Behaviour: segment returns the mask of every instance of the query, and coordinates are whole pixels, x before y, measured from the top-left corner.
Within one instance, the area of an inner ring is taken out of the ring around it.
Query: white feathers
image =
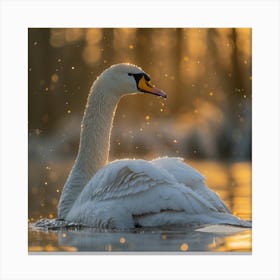
[[[181,225],[191,223],[211,223],[250,226],[250,224],[233,216],[218,196],[205,185],[204,178],[199,172],[187,165],[179,158],[162,158],[151,161],[123,159],[106,164],[108,157],[111,129],[115,110],[119,99],[122,95],[122,89],[124,94],[137,91],[137,85],[130,73],[142,74],[143,70],[133,65],[125,64],[120,64],[106,70],[94,83],[91,89],[82,123],[81,138],[78,156],[64,187],[59,204],[59,218],[93,227],[104,228],[129,229],[138,226],[148,226]]]
[[[246,223],[229,213],[227,209],[215,193],[208,189],[203,182],[204,178],[194,169],[183,163],[180,159],[174,158],[162,158],[150,162],[141,160],[119,160],[111,163],[99,170],[96,174],[88,183],[80,194],[66,218],[67,220],[85,224],[94,227],[130,229],[136,226],[155,226],[172,225],[192,223],[218,223],[240,225],[244,226]],[[188,176],[188,181],[192,183],[191,187],[185,184],[182,180],[178,180],[178,176],[182,179],[184,175],[179,176],[179,171],[184,174],[184,170]],[[181,166],[177,171],[176,166]],[[202,190],[206,190],[201,196]],[[168,171],[168,166],[172,168]],[[174,176],[174,170],[177,177]]]

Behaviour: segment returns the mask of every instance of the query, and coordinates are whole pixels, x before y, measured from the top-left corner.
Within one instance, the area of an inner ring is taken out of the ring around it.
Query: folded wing
[[[96,227],[113,228],[132,228],[137,225],[160,226],[158,225],[182,224],[196,221],[195,217],[199,218],[198,223],[207,222],[207,215],[211,213],[229,213],[229,211],[216,194],[205,186],[203,176],[194,169],[185,164],[179,158],[162,158],[150,162],[142,160],[124,160],[114,161],[97,172],[95,176],[90,180],[83,190],[68,214],[67,219],[77,222]],[[213,217],[209,222],[213,221]]]

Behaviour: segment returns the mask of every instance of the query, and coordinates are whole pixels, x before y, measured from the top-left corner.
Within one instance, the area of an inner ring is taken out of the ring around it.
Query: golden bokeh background
[[[110,159],[131,157],[148,159],[160,156],[180,156],[206,175],[208,185],[220,194],[233,213],[245,219],[251,219],[251,161],[252,87],[252,30],[248,28],[30,28],[28,34],[28,129],[29,151],[29,221],[32,222],[41,217],[57,218],[57,205],[63,185],[71,168],[77,152],[79,142],[80,124],[87,97],[91,84],[102,71],[114,63],[125,62],[136,64],[150,74],[153,83],[169,94],[167,100],[149,95],[141,95],[127,96],[121,100],[117,111],[112,133]],[[181,250],[187,250],[188,246],[183,244]]]
[[[63,143],[55,149],[63,156],[75,153],[78,143],[79,125],[90,86],[97,76],[106,68],[115,63],[126,62],[137,64],[151,75],[153,83],[168,93],[167,101],[149,96],[128,96],[120,102],[115,122],[111,146],[112,158],[140,156],[156,156],[162,153],[198,159],[202,158],[240,160],[251,160],[251,126],[252,66],[251,29],[247,28],[97,28],[90,29],[80,28],[69,28],[51,29],[31,28],[29,32],[29,67],[28,72],[29,86],[29,140],[34,141],[30,155],[36,155],[36,140],[50,136],[57,135]]]

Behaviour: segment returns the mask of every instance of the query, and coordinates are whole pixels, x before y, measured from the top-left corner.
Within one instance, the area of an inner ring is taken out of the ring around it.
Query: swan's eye
[[[144,77],[146,81],[150,81],[151,80],[149,75],[148,75],[145,73],[138,73],[134,74],[132,73],[128,73],[128,76],[133,76],[138,84],[139,79],[140,80],[144,75]]]
[[[146,81],[150,81],[151,80],[150,76],[145,73],[143,73],[143,75]]]

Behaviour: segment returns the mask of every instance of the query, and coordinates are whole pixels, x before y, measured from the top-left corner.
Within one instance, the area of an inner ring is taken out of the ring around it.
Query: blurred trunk
[[[45,115],[45,121],[48,117],[49,113],[49,108],[52,107],[52,103],[49,97],[49,90],[50,76],[52,64],[50,62],[52,55],[52,50],[49,44],[50,34],[50,30],[43,28],[30,28],[28,31],[28,94],[29,101],[28,104],[28,110],[29,128],[34,129],[36,128],[41,129],[47,128],[48,124],[43,121]]]
[[[224,159],[229,159],[232,157],[233,141],[233,137],[232,132],[235,126],[236,126],[235,121],[233,114],[236,111],[235,106],[236,101],[232,99],[233,93],[232,87],[234,86],[234,82],[232,80],[228,75],[231,70],[225,68],[224,64],[219,58],[218,50],[216,44],[222,43],[220,41],[219,35],[215,28],[209,28],[207,34],[208,58],[209,56],[207,67],[212,70],[208,71],[215,73],[214,77],[212,80],[212,88],[216,88],[222,91],[221,95],[226,95],[226,98],[223,98],[217,106],[223,111],[224,121],[217,136],[217,148],[219,152],[218,156]],[[230,58],[232,61],[233,57]]]
[[[109,64],[114,64],[117,58],[114,57],[113,43],[112,45],[114,35],[113,30],[113,28],[104,28],[102,29],[103,35],[103,41],[102,39],[103,44],[101,47],[103,50],[102,54],[102,58],[104,65],[104,69],[110,66]]]
[[[150,51],[153,33],[153,29],[151,28],[138,28],[136,32],[136,39],[138,43],[135,47],[135,54],[136,64],[137,64],[144,69],[145,69],[146,72],[150,72],[150,71],[152,67],[152,61],[153,61],[149,55]]]
[[[208,46],[209,56],[214,58],[210,60],[212,71],[217,72],[216,86],[212,86],[219,88],[226,97],[222,99],[218,105],[223,111],[225,120],[219,141],[219,148],[222,156],[229,158],[234,158],[239,156],[240,145],[244,142],[250,142],[250,128],[249,130],[251,120],[250,113],[251,108],[250,99],[251,83],[249,79],[246,79],[246,68],[242,64],[244,59],[241,52],[238,49],[238,31],[233,27],[229,36],[228,37],[232,45],[232,52],[229,58],[231,62],[229,66],[218,59],[219,56],[216,45],[220,43],[218,35],[215,29],[208,29]],[[245,152],[245,154],[240,156],[251,156]],[[246,124],[244,127],[243,123]]]
[[[180,64],[182,59],[182,55],[183,35],[184,37],[182,28],[176,28],[176,43],[172,51],[171,57],[173,57],[173,64],[172,71],[174,78],[175,82],[173,84],[173,90],[175,94],[176,92],[176,100],[174,100],[173,105],[174,103],[173,108],[172,107],[173,112],[179,113],[181,111],[185,112],[184,104],[184,100],[187,99],[183,96],[184,90],[179,86],[181,85],[180,80]]]

